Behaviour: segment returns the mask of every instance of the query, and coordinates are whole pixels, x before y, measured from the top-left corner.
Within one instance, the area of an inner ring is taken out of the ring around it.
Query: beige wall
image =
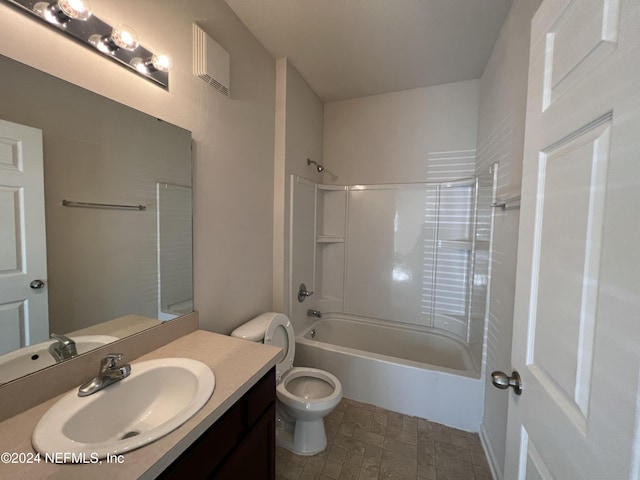
[[[493,162],[499,162],[498,198],[506,198],[520,193],[525,117],[530,21],[541,1],[515,0],[480,82],[480,101],[477,158],[477,172],[483,171]],[[519,210],[496,210],[493,233],[490,297],[486,367],[487,376],[494,370],[511,371],[511,345],[517,245],[518,239]],[[506,438],[507,413],[509,394],[488,385],[485,391],[484,423],[481,432],[495,478],[502,479]]]
[[[197,5],[169,0],[114,0],[109,2],[93,2],[94,13],[112,24],[121,23],[132,25],[137,31],[143,45],[151,50],[168,53],[174,59],[174,68],[170,74],[170,88],[167,92],[5,4],[1,4],[0,53],[191,131],[194,142],[194,244],[195,306],[199,310],[202,328],[220,332],[228,332],[247,318],[272,308],[273,202],[273,174],[275,91],[275,62],[222,0]],[[231,56],[231,99],[225,98],[204,82],[192,75],[192,24],[196,20]]]
[[[315,182],[321,182],[321,174],[312,166],[307,165],[307,157],[322,164],[323,150],[323,125],[324,105],[289,61],[285,58],[277,59],[276,130],[276,142],[274,192],[275,190],[274,208],[274,310],[288,313],[290,296],[289,287],[289,240],[290,236],[289,219],[290,175],[297,175]],[[313,281],[313,271],[306,282],[310,288]],[[309,214],[312,218],[315,212],[309,210]],[[311,308],[309,302],[305,302],[305,307]]]
[[[466,81],[329,103],[325,104],[324,143],[324,160],[326,167],[339,177],[333,182],[326,174],[326,183],[345,184],[399,183],[427,181],[427,161],[429,153],[475,149],[477,129],[478,93],[479,80]]]

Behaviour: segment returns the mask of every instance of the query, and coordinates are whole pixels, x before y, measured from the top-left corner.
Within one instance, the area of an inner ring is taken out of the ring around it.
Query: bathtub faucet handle
[[[306,285],[302,282],[299,287],[298,293],[297,297],[299,302],[304,302],[305,298],[313,294],[315,292],[311,291],[308,291]]]
[[[322,313],[320,311],[311,309],[308,309],[307,312],[307,316],[310,317],[320,318],[322,317]]]

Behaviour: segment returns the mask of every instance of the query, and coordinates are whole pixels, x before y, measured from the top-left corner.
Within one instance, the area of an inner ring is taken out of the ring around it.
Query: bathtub
[[[295,364],[323,369],[337,376],[342,384],[345,397],[358,401],[376,405],[393,411],[426,419],[470,432],[478,432],[482,419],[484,399],[483,379],[478,368],[474,363],[467,346],[453,338],[435,331],[422,328],[396,326],[380,321],[344,315],[331,315],[316,321],[296,337],[296,351]]]

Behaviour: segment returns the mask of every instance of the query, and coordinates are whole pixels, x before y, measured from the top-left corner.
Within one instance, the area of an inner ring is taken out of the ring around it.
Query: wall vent
[[[225,96],[230,97],[230,56],[224,49],[202,30],[199,26],[193,23],[193,48],[194,56],[193,61],[194,75],[204,80]]]

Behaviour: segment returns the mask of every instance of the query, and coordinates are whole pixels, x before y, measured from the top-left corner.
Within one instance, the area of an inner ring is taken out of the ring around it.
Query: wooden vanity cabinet
[[[238,480],[242,479],[275,480],[275,370],[272,369],[261,379],[172,464],[158,478],[163,479],[196,480],[194,479]]]

